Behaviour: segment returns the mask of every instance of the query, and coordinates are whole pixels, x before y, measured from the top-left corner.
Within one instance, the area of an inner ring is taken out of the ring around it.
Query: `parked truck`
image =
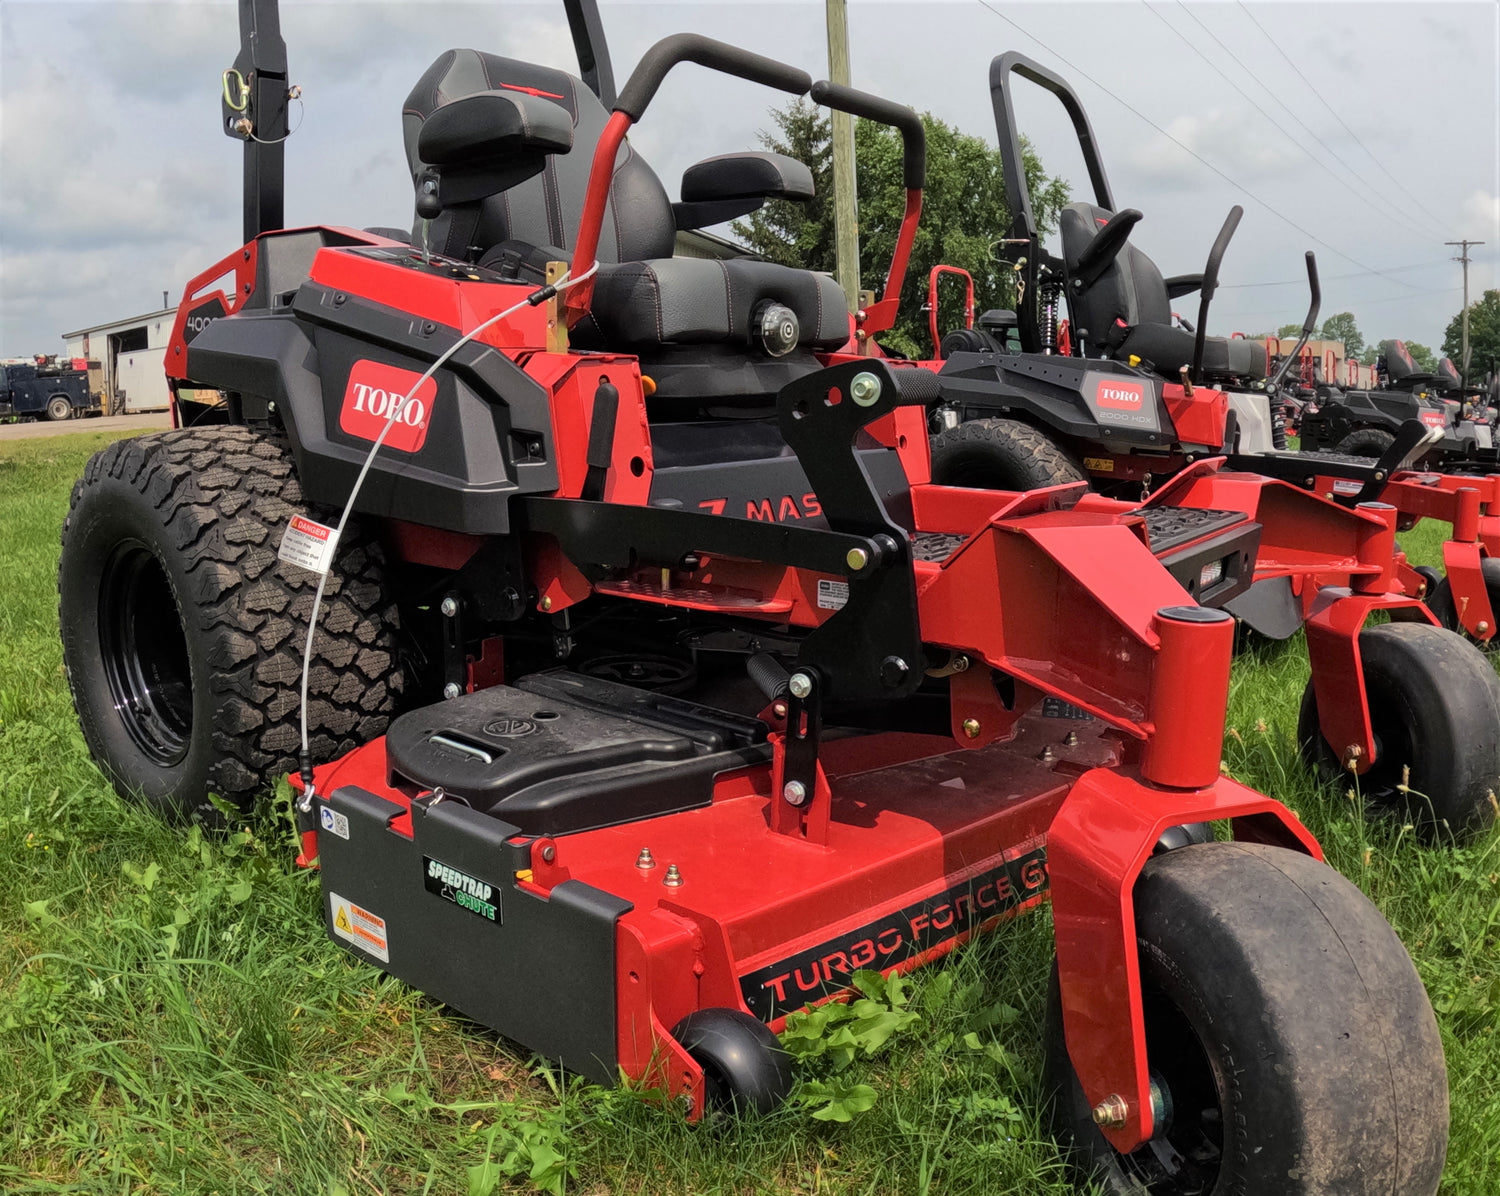
[[[43,418],[50,420],[63,420],[100,412],[100,387],[93,384],[91,379],[100,377],[98,363],[79,358],[58,358],[39,357],[0,360],[0,417]]]

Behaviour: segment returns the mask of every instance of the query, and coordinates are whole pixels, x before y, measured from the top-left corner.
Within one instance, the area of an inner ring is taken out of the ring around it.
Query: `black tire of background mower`
[[[1143,986],[1153,1000],[1164,999],[1187,1019],[1188,1046],[1209,1060],[1224,1127],[1239,1126],[1239,1136],[1206,1196],[1275,1193],[1280,1196],[1367,1192],[1430,1196],[1441,1181],[1448,1131],[1448,1096],[1441,1040],[1427,994],[1398,936],[1364,894],[1334,870],[1300,853],[1248,843],[1214,843],[1172,851],[1148,861],[1135,888],[1135,904]],[[1054,968],[1044,1035],[1045,1069],[1056,1134],[1084,1173],[1093,1170],[1109,1196],[1173,1193],[1170,1182],[1141,1186],[1097,1129],[1063,1041],[1057,978]],[[1147,1036],[1153,1071],[1172,1042]]]
[[[1446,576],[1441,576],[1434,585],[1430,585],[1425,601],[1428,608],[1444,627],[1468,637],[1460,623],[1456,603],[1453,597],[1451,584]],[[1500,558],[1484,557],[1481,561],[1481,571],[1487,595],[1493,612],[1500,616]],[[1500,648],[1500,636],[1483,643],[1481,647],[1489,652]]]
[[[1409,764],[1411,794],[1403,794],[1384,784],[1361,781],[1360,791],[1378,808],[1412,821],[1425,840],[1440,840],[1451,834],[1465,835],[1488,825],[1495,813],[1491,795],[1500,791],[1500,681],[1487,659],[1460,635],[1425,623],[1397,622],[1364,629],[1358,639],[1372,719],[1379,719],[1377,704],[1385,705],[1406,728],[1411,760],[1388,759],[1387,767]],[[1314,689],[1309,680],[1299,710],[1297,737],[1304,761],[1327,780],[1349,787],[1353,777],[1340,767],[1340,757],[1321,735]],[[1380,768],[1379,757],[1370,773]]]
[[[935,484],[983,489],[1024,491],[1087,480],[1084,471],[1068,452],[1045,433],[1025,423],[1009,419],[991,418],[972,420],[941,431],[931,437],[932,475]]]
[[[207,798],[209,792],[246,809],[265,786],[297,766],[301,661],[317,575],[276,559],[282,531],[291,514],[306,512],[287,443],[281,436],[230,426],[149,434],[113,443],[93,456],[72,493],[59,566],[59,615],[67,675],[86,744],[123,798],[143,801],[168,814],[222,821]],[[153,553],[168,577],[187,643],[192,682],[192,731],[186,757],[166,768],[138,749],[114,708],[100,652],[99,588],[106,558],[122,536],[137,538]],[[399,614],[385,593],[381,546],[350,519],[326,586],[309,678],[308,735],[314,762],[327,761],[383,733],[403,684],[394,640]]]
[[[768,1026],[744,1011],[710,1007],[687,1015],[672,1031],[672,1035],[705,1072],[705,1102],[711,1110],[766,1115],[781,1105],[790,1093],[794,1079],[789,1056]]]
[[[1376,428],[1359,428],[1346,435],[1335,447],[1334,451],[1342,454],[1379,459],[1394,442],[1394,436],[1391,432]]]
[[[50,421],[59,422],[72,418],[74,411],[71,400],[66,395],[54,395],[49,399],[46,409],[46,418]]]

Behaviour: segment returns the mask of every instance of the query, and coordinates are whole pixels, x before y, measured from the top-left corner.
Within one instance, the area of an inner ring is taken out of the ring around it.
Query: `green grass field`
[[[1040,1020],[1051,945],[1047,914],[1021,920],[915,979],[909,1007],[918,1017],[880,1053],[840,1074],[876,1090],[874,1106],[848,1123],[814,1120],[795,1106],[766,1119],[691,1129],[674,1110],[567,1081],[495,1036],[351,958],[322,935],[316,874],[296,871],[287,823],[272,813],[225,839],[167,827],[118,800],[87,758],[68,699],[57,641],[55,579],[59,527],[73,480],[106,435],[78,434],[0,446],[0,1190],[19,1193],[428,1193],[470,1196],[538,1188],[579,1193],[1011,1193],[1042,1196],[1072,1192],[1037,1116]],[[1331,861],[1374,899],[1404,938],[1439,1012],[1452,1090],[1452,1137],[1444,1193],[1494,1196],[1500,1177],[1500,829],[1462,850],[1422,849],[1399,826],[1364,822],[1356,802],[1312,786],[1297,761],[1292,730],[1307,669],[1299,641],[1241,658],[1235,669],[1225,756],[1233,775],[1288,802],[1322,839]],[[1402,539],[1413,557],[1433,561],[1443,529],[1429,524]],[[538,1000],[547,1000],[546,960],[536,960]]]

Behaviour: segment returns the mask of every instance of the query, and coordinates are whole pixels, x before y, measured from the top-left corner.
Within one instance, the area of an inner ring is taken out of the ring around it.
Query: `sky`
[[[911,105],[995,143],[987,65],[999,53],[1017,49],[1068,78],[1088,111],[1117,203],[1145,213],[1131,237],[1169,275],[1198,271],[1231,204],[1246,212],[1225,258],[1210,330],[1255,333],[1301,320],[1308,300],[1302,253],[1316,251],[1323,285],[1323,315],[1352,310],[1367,341],[1397,336],[1436,348],[1462,303],[1462,272],[1445,241],[1471,239],[1470,299],[1500,285],[1500,6],[1493,2],[1332,3],[938,0],[908,4],[848,0],[853,85]],[[0,0],[0,356],[62,351],[62,332],[154,310],[241,242],[241,149],[218,130],[220,76],[239,48],[233,2]],[[292,80],[303,88],[302,118],[287,146],[287,223],[410,226],[412,192],[400,144],[400,106],[411,86],[443,49],[464,45],[577,71],[561,4],[508,0],[282,1],[282,24]],[[827,76],[823,4],[730,0],[651,4],[601,2],[617,83],[653,42],[673,32],[698,31],[795,64],[818,78]],[[683,169],[712,154],[755,148],[778,94],[688,65],[670,75],[631,139],[675,197]],[[1048,167],[1088,197],[1078,145],[1055,99],[1018,83],[1018,119]]]

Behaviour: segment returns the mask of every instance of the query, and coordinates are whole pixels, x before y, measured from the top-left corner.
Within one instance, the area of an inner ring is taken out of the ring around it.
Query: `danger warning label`
[[[385,919],[330,891],[328,895],[334,934],[383,962],[389,962],[388,944]]]
[[[295,514],[288,523],[278,550],[279,559],[319,574],[326,574],[331,566],[337,543],[337,533],[334,529]]]

